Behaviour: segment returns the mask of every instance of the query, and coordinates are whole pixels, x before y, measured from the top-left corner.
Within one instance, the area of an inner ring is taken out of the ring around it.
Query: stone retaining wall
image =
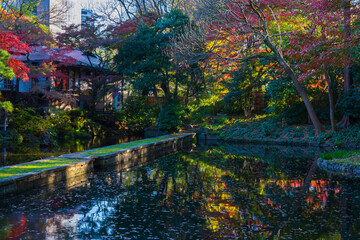
[[[185,149],[190,149],[192,146],[192,141],[194,134],[188,134],[174,137],[154,143],[145,144],[116,152],[100,156],[83,156],[78,153],[63,155],[56,158],[66,158],[79,159],[79,161],[74,163],[42,170],[0,180],[0,197],[11,194],[24,192],[24,191],[36,188],[45,187],[53,187],[54,183],[66,181],[66,185],[69,187],[74,184],[73,179],[83,179],[85,182],[87,175],[99,168],[105,168],[110,167],[119,171],[125,169],[140,165],[152,160],[172,154]],[[27,163],[16,165],[17,166],[26,165]],[[34,162],[47,161],[45,160],[39,160]]]
[[[188,134],[180,137],[176,137],[160,141],[155,143],[151,143],[123,150],[113,153],[101,156],[96,158],[95,165],[96,168],[105,168],[109,167],[114,168],[117,170],[121,170],[133,167],[156,159],[162,157],[172,154],[184,149],[190,149],[192,146],[192,141],[194,134]]]
[[[69,164],[29,173],[0,180],[0,196],[3,196],[14,193],[18,193],[35,188],[47,186],[51,187],[54,184],[61,181],[66,181],[70,179],[84,175],[94,170],[94,163],[95,159],[84,159],[86,160],[79,159],[79,162]],[[47,161],[46,159],[44,160],[33,161],[36,162]],[[19,164],[17,166],[26,165],[24,164]]]
[[[318,165],[320,169],[328,171],[334,173],[338,173],[350,176],[351,177],[355,177],[359,178],[360,176],[360,166],[344,163],[340,163],[335,161],[322,159],[323,158],[319,158],[318,161]]]

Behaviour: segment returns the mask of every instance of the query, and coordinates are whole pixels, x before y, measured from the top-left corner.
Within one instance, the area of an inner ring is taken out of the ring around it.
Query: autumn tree
[[[46,5],[45,1],[37,0],[1,0],[2,6],[0,10],[0,15],[4,16],[6,15],[11,16],[13,20],[11,24],[15,30],[20,28],[24,29],[23,24],[28,25],[27,28],[31,27],[24,21],[24,17],[28,18],[30,17],[33,25],[51,26],[55,26],[59,27],[66,22],[66,14],[72,6],[66,1],[59,1],[55,4]],[[36,16],[32,14],[36,12]]]
[[[356,46],[357,39],[355,35],[349,36],[344,25],[343,5],[342,1],[335,1],[330,5],[328,1],[308,0],[303,4],[299,5],[291,11],[296,15],[305,18],[294,32],[288,34],[290,44],[285,54],[293,60],[293,64],[300,73],[299,75],[300,79],[309,78],[315,78],[319,81],[326,81],[328,90],[330,110],[330,116],[332,129],[336,131],[335,109],[333,81],[330,75],[330,69],[335,67],[340,68],[349,64],[350,57],[349,56],[354,46]],[[345,82],[347,82],[346,77],[344,77]]]
[[[271,52],[273,57],[289,76],[295,86],[305,105],[310,118],[315,128],[318,133],[323,131],[323,127],[316,114],[306,91],[302,85],[296,70],[286,58],[284,54],[283,43],[283,38],[286,33],[282,32],[278,17],[292,7],[290,2],[286,1],[276,1],[230,0],[215,1],[213,0],[202,0],[202,12],[206,19],[212,23],[208,25],[212,34],[219,34],[220,38],[222,32],[234,33],[236,37],[231,40],[232,47],[235,53],[231,56],[232,60],[241,61],[245,59],[257,57],[256,55],[243,54],[248,53],[253,49],[267,48]]]
[[[360,3],[358,1],[344,0],[340,1],[341,2],[343,11],[343,23],[344,39],[344,43],[349,43],[354,36],[351,35],[352,17],[353,16],[359,15],[358,14],[358,9],[354,7]],[[346,92],[352,89],[352,80],[350,74],[350,68],[351,62],[350,55],[349,53],[344,56],[346,56],[346,60],[344,64],[344,91]],[[345,114],[342,119],[338,124],[340,126],[348,126],[350,123],[350,116]]]
[[[0,13],[1,17],[0,24],[0,31],[4,37],[11,56],[9,63],[13,65],[15,70],[15,75],[16,87],[21,80],[27,81],[30,77],[34,82],[31,92],[36,94],[33,96],[51,99],[56,99],[62,102],[70,103],[74,101],[73,97],[66,96],[62,93],[53,91],[48,91],[51,87],[51,79],[58,77],[67,78],[59,69],[62,66],[74,64],[74,59],[66,55],[68,49],[60,48],[56,44],[48,28],[42,24],[39,18],[32,15],[32,11],[38,6],[39,1],[19,1],[13,2],[9,0],[3,3],[4,8],[0,8]],[[41,78],[48,79],[46,88],[36,86],[36,79]],[[38,57],[41,56],[43,61],[34,63],[31,56],[33,54],[37,54]],[[16,44],[12,42],[15,38],[27,47],[19,49]],[[25,70],[27,74],[22,74]],[[9,40],[9,36],[12,36]]]
[[[20,41],[18,37],[10,33],[6,32],[0,32],[0,67],[0,75],[5,78],[11,78],[16,75],[24,79],[24,80],[28,80],[29,68],[22,62],[13,57],[22,54],[26,54],[31,51],[29,47],[24,43]],[[10,53],[13,55],[11,57]]]

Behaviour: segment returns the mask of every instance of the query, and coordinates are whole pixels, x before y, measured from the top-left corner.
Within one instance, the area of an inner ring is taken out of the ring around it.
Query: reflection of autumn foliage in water
[[[359,216],[360,206],[356,201],[360,195],[356,184],[321,173],[309,174],[309,164],[303,159],[303,169],[298,158],[282,157],[273,161],[264,161],[265,157],[247,156],[243,154],[233,154],[217,148],[209,150],[171,156],[161,159],[154,163],[128,171],[118,172],[113,171],[98,173],[81,186],[68,191],[56,190],[52,196],[32,197],[33,202],[24,200],[21,204],[28,219],[28,223],[21,236],[37,236],[61,239],[99,239],[108,237],[118,239],[197,239],[273,239],[274,235],[280,234],[282,239],[331,239],[351,233],[354,240],[360,237],[356,227],[360,222]],[[6,220],[14,227],[21,214],[15,218],[0,217],[0,234]],[[293,166],[295,160],[297,168],[289,170],[289,166]],[[13,209],[18,209],[18,205],[14,204]],[[38,216],[32,212],[41,212]]]
[[[219,176],[216,179],[217,184],[213,190],[216,192],[207,198],[207,202],[204,207],[198,214],[206,217],[208,228],[219,237],[224,235],[228,236],[237,237],[241,236],[238,230],[234,231],[234,229],[239,224],[243,229],[244,234],[248,235],[252,231],[256,232],[258,236],[266,237],[271,235],[271,230],[268,225],[263,223],[262,219],[255,214],[249,211],[247,206],[238,205],[227,191],[231,192],[231,190],[227,188],[225,183],[220,181]],[[327,201],[329,181],[319,180],[313,180],[306,199],[308,206],[308,214],[310,214],[314,211],[325,207]],[[260,180],[260,185],[264,185],[264,187],[273,185],[280,186],[283,191],[290,193],[299,190],[303,185],[303,180],[292,180],[266,181]],[[264,192],[264,198],[258,198],[263,211],[265,207],[277,211],[282,211],[282,205],[268,198]],[[338,186],[334,192],[338,194],[340,190]],[[268,211],[268,217],[272,215],[271,211]],[[245,188],[242,192],[246,192]]]
[[[10,232],[7,238],[5,239],[11,239],[18,238],[25,232],[26,228],[26,223],[27,217],[24,215],[18,220],[16,224],[12,225]]]
[[[324,208],[326,204],[328,195],[329,195],[329,181],[325,180],[312,180],[310,184],[311,188],[310,186],[309,192],[306,198],[306,201],[309,206],[311,205],[313,208],[315,210],[319,208]],[[302,187],[304,183],[303,180],[281,180],[271,184],[276,184],[276,185],[281,187],[282,190],[287,191],[291,191],[295,189],[298,189]],[[337,186],[334,190],[336,195],[337,194],[341,191],[340,186]],[[274,203],[269,199],[268,198],[268,203],[270,203],[273,207]],[[279,208],[282,206],[280,205],[277,207]]]

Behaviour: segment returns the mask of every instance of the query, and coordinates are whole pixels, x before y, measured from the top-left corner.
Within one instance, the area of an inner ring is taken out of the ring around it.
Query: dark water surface
[[[5,166],[13,165],[30,161],[53,157],[58,156],[64,154],[78,152],[100,147],[117,144],[138,140],[143,138],[141,136],[137,136],[123,137],[115,136],[117,137],[96,137],[90,140],[69,139],[67,140],[58,140],[57,143],[58,146],[50,148],[42,148],[37,144],[33,145],[29,144],[24,144],[4,146],[0,146],[0,167]]]
[[[74,187],[59,186],[52,190],[44,190],[0,200],[0,239],[303,239],[360,239],[360,186],[358,181],[332,176],[319,170],[314,162],[319,153],[316,149],[256,146],[250,145],[224,145],[197,149],[190,153],[173,155],[141,167],[127,171],[119,172],[108,171],[98,172],[88,177],[86,181]]]

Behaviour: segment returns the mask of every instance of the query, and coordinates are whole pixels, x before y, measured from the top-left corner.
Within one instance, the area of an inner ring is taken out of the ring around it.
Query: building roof
[[[30,46],[31,52],[28,57],[25,55],[16,55],[12,57],[23,62],[27,62],[28,60],[33,63],[40,63],[44,61],[53,61],[61,63],[69,62],[69,65],[74,66],[74,65],[87,66],[99,67],[100,63],[99,59],[93,56],[88,55],[77,49],[54,48],[50,48],[42,46]]]

